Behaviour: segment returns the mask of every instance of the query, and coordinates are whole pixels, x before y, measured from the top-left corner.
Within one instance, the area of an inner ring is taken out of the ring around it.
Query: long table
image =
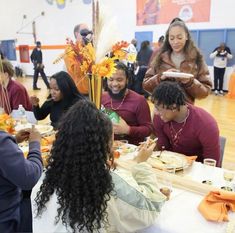
[[[162,208],[159,216],[154,225],[145,230],[140,232],[147,233],[222,233],[227,232],[228,224],[230,224],[230,228],[235,222],[235,213],[229,212],[230,223],[226,222],[219,223],[215,222],[207,221],[200,213],[197,208],[204,196],[200,194],[182,189],[176,188],[173,187],[173,191],[171,196],[169,200],[164,204]],[[191,168],[186,172],[185,176],[190,179],[191,179],[200,183],[205,180],[206,169],[212,171],[212,177],[213,185],[218,188],[225,185],[225,181],[223,179],[223,169],[219,168],[214,168],[206,167],[202,164],[198,162],[194,162]],[[235,232],[235,230],[231,232]]]
[[[223,169],[219,168],[213,168],[209,167],[205,168],[205,166],[198,162],[194,162],[193,165],[188,168],[183,175],[187,182],[194,182],[198,183],[198,187],[199,192],[189,191],[184,187],[178,188],[174,187],[170,198],[163,206],[159,215],[154,225],[146,229],[141,231],[141,233],[225,233],[233,233],[226,230],[228,226],[228,222],[224,222],[220,223],[207,221],[200,213],[197,208],[204,196],[207,192],[207,188],[200,188],[204,186],[201,182],[206,179],[205,175],[208,176],[208,168],[209,170],[213,169],[212,175],[213,184],[215,185],[215,189],[225,185],[225,181],[223,179]],[[230,220],[235,223],[235,213],[230,212],[229,215]],[[157,175],[160,171],[155,170]],[[128,165],[128,161],[124,162]],[[38,186],[41,181],[36,185]],[[180,173],[179,176],[183,176]],[[42,176],[41,180],[44,178]],[[38,190],[38,187],[35,189]]]

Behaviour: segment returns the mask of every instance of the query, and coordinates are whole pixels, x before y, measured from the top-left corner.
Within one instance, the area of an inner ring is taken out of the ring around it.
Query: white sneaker
[[[218,95],[218,90],[215,90],[214,93],[216,95]]]
[[[219,92],[222,96],[224,94],[223,90],[220,90]]]

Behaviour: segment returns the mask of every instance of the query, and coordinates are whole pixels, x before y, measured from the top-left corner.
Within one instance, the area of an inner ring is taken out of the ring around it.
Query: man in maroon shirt
[[[112,77],[107,80],[108,92],[104,92],[102,96],[102,104],[105,108],[110,109],[114,111],[121,117],[119,123],[113,123],[113,128],[115,136],[115,139],[123,139],[128,140],[129,143],[138,145],[140,141],[141,142],[145,140],[145,138],[151,134],[152,130],[151,118],[150,111],[148,104],[144,97],[128,89],[127,90],[128,74],[128,69],[124,64],[120,62],[116,64],[116,72]]]
[[[220,158],[219,131],[218,126],[214,118],[206,111],[198,107],[186,103],[185,95],[183,90],[177,82],[163,81],[160,85],[156,87],[152,95],[152,97],[155,107],[155,112],[153,121],[154,131],[155,135],[158,137],[157,146],[159,150],[163,149],[184,154],[189,156],[194,155],[198,155],[197,161],[203,162],[203,158],[211,158],[217,160],[217,166],[221,166],[219,156]]]
[[[6,97],[4,100],[3,106],[6,113],[10,114],[12,110],[17,109],[18,109],[19,105],[21,104],[26,110],[31,111],[32,111],[32,105],[29,98],[26,88],[20,83],[12,79],[12,78],[14,74],[14,70],[12,65],[9,61],[5,60],[2,60],[2,64],[4,73],[2,75],[2,83],[0,83],[0,85],[2,85],[0,89],[0,95],[2,96],[3,95],[2,91]]]

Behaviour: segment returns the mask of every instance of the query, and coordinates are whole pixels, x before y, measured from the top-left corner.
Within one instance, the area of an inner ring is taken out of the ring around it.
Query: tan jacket
[[[198,67],[193,58],[187,58],[180,64],[180,72],[190,73],[195,76],[186,84],[182,84],[183,87],[186,93],[187,101],[190,103],[194,103],[195,99],[200,99],[204,98],[208,96],[211,90],[212,84],[207,65],[205,63],[200,67]],[[169,70],[167,69],[176,68],[174,64],[171,60],[169,52],[165,52],[161,55],[162,61],[160,69],[156,70],[153,63],[147,71],[143,83],[143,88],[151,94],[156,86],[161,82],[160,78],[163,72]]]

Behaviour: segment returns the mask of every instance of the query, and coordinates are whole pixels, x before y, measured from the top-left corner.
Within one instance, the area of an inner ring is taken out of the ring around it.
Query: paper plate
[[[48,135],[49,134],[53,131],[53,127],[50,125],[35,125],[36,129],[40,132],[40,134],[44,136],[44,135]]]
[[[163,72],[163,76],[164,75],[167,77],[183,78],[189,78],[193,77],[193,75],[188,73],[178,72]]]
[[[117,150],[122,154],[132,153],[136,151],[137,147],[136,145],[130,144],[124,144],[120,146]]]
[[[186,156],[175,152],[167,151],[162,151],[161,154],[158,150],[156,153],[155,151],[149,160],[149,163],[154,167],[161,169],[164,169],[165,164],[166,165],[170,165],[175,167],[176,171],[179,171],[189,166],[188,160],[184,157]]]
[[[42,136],[43,136],[47,135],[53,131],[53,127],[50,125],[35,125],[35,128],[39,131]],[[20,124],[15,126],[15,131],[17,132],[23,129],[32,128],[32,124],[28,123],[26,124]]]

